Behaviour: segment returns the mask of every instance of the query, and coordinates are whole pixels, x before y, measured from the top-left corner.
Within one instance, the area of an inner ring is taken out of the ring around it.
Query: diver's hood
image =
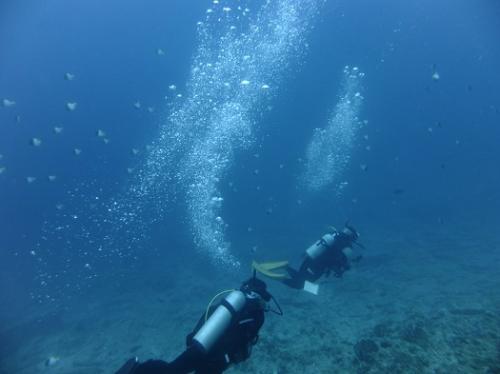
[[[343,230],[341,231],[346,235],[347,235],[351,238],[353,242],[356,242],[359,237],[359,234],[357,230],[347,222],[346,223]]]
[[[260,297],[268,303],[271,299],[271,294],[267,290],[267,286],[265,282],[254,276],[241,284],[240,290],[246,294],[253,292],[257,293]]]

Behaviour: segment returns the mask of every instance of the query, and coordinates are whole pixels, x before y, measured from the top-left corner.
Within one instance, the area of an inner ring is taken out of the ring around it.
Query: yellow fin
[[[288,265],[288,261],[279,261],[263,263],[258,263],[254,261],[252,263],[252,268],[267,277],[280,280],[289,278],[288,274],[284,268]],[[279,272],[274,270],[284,270]]]

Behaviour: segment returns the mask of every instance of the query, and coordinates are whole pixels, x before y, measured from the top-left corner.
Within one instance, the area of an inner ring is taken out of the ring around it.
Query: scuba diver
[[[283,316],[281,308],[272,295],[268,292],[266,283],[256,277],[255,269],[252,277],[243,283],[239,289],[223,291],[214,297],[192,332],[186,336],[187,349],[174,360],[168,363],[161,360],[150,360],[140,363],[137,358],[129,359],[115,374],[180,374],[193,372],[197,374],[221,374],[231,365],[244,361],[250,357],[252,347],[257,343],[259,331],[264,322],[264,312],[270,311]],[[215,299],[226,292],[226,297],[216,305],[212,305]],[[271,309],[268,304],[272,299],[278,310]]]
[[[281,280],[286,285],[295,289],[302,289],[313,294],[317,294],[319,289],[319,285],[314,283],[323,275],[328,276],[333,272],[334,276],[341,277],[345,271],[349,270],[352,263],[361,261],[362,255],[354,255],[352,246],[355,244],[364,249],[364,246],[357,242],[359,234],[353,227],[346,223],[344,228],[340,232],[333,228],[331,232],[327,233],[308,248],[305,253],[305,257],[299,269],[294,269],[288,265],[288,261],[261,263],[253,262],[252,267],[264,275],[277,280]]]

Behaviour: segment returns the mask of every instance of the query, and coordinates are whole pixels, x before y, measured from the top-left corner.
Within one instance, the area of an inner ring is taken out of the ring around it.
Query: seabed
[[[250,360],[230,369],[226,373],[295,374],[320,373],[500,373],[500,250],[500,240],[491,228],[470,226],[458,228],[413,225],[411,231],[391,231],[387,228],[364,227],[365,258],[341,279],[329,278],[321,282],[319,296],[288,289],[277,282],[269,281],[271,291],[279,301],[285,313],[283,317],[268,315]],[[170,266],[154,280],[138,277],[123,283],[100,285],[94,294],[67,310],[52,311],[30,315],[16,326],[0,331],[0,373],[34,374],[41,373],[67,374],[112,373],[129,357],[172,359],[184,349],[185,336],[193,328],[211,296],[222,289],[238,285],[246,276],[219,274],[198,264],[188,267],[181,262]],[[51,355],[60,359],[50,367],[45,362]]]

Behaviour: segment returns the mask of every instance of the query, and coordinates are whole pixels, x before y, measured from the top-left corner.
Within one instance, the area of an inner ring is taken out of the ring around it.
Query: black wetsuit
[[[220,374],[232,364],[244,361],[250,356],[252,346],[257,342],[258,337],[258,333],[264,322],[264,311],[259,300],[247,300],[244,309],[235,316],[231,324],[225,333],[216,344],[212,347],[208,353],[193,339],[195,335],[205,322],[205,314],[201,317],[193,332],[189,334],[186,338],[187,349],[174,360],[169,363],[159,360],[150,360],[138,365],[135,369],[131,371],[131,374],[182,374],[186,373],[207,374]],[[216,305],[210,309],[210,315],[217,307]]]
[[[353,242],[352,236],[340,232],[335,234],[334,242],[323,251],[319,256],[313,259],[307,254],[298,271],[290,267],[286,268],[291,278],[284,280],[284,283],[290,287],[301,290],[304,286],[305,281],[314,282],[324,275],[329,275],[332,270],[336,277],[341,277],[343,273],[350,268],[349,260],[343,251],[346,247],[350,247]]]

